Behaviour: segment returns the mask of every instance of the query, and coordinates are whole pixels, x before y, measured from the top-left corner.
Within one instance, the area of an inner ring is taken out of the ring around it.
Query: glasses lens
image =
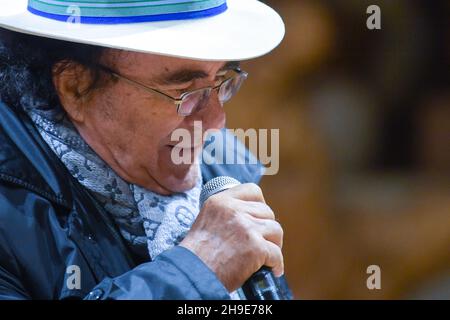
[[[179,106],[178,113],[183,116],[187,116],[201,109],[206,103],[210,95],[211,89],[206,89],[195,91],[189,93],[183,97],[181,105]]]
[[[220,88],[219,93],[219,99],[221,102],[223,104],[229,101],[239,90],[245,78],[246,77],[242,74],[238,75],[225,81]]]

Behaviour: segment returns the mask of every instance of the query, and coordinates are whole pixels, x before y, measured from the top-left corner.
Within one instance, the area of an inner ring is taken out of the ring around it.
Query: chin
[[[191,189],[196,185],[201,173],[200,172],[200,167],[195,164],[187,166],[177,165],[169,169],[172,169],[165,178],[160,181],[160,184],[170,193],[175,193],[184,192]]]

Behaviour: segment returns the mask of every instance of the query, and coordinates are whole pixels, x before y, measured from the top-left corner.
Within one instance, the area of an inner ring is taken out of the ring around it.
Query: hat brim
[[[111,48],[183,58],[208,61],[235,61],[251,59],[264,55],[273,50],[282,41],[285,31],[284,24],[280,16],[271,8],[256,0],[227,0],[228,10],[218,15],[210,17],[197,19],[156,22],[147,22],[110,25],[76,24],[49,19],[32,14],[27,9],[27,0],[3,0],[0,15],[0,27],[20,32],[44,37]]]

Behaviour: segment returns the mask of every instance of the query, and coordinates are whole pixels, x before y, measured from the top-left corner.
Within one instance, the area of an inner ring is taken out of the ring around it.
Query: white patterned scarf
[[[178,244],[184,237],[199,213],[199,200],[202,184],[202,180],[200,175],[195,187],[188,191],[167,196],[163,196],[139,186],[125,181],[120,177],[87,145],[69,119],[63,115],[55,119],[55,117],[47,117],[37,111],[27,111],[42,137],[71,173],[99,202],[112,216],[124,238],[134,252],[142,257],[148,256],[152,259],[164,251]]]
[[[44,140],[63,163],[71,174],[75,178],[84,186],[113,218],[122,235],[134,253],[145,259],[149,257],[153,259],[162,252],[169,249],[178,244],[187,234],[200,211],[199,202],[202,185],[202,179],[201,174],[194,188],[185,192],[166,196],[160,195],[137,185],[131,184],[125,181],[114,172],[89,146],[83,139],[66,115],[60,114],[47,114],[32,110],[27,112]],[[230,293],[230,299],[239,300],[245,299],[242,288]]]

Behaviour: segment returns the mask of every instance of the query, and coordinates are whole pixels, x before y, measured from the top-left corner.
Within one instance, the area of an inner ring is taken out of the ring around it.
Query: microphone
[[[255,273],[246,281],[242,287],[243,294],[247,300],[288,300],[284,295],[282,291],[279,287],[278,281],[270,269],[270,268],[264,266]],[[203,207],[204,202],[210,197],[216,194],[241,184],[239,181],[231,177],[225,176],[219,176],[209,181],[203,186],[200,198],[200,207]]]

